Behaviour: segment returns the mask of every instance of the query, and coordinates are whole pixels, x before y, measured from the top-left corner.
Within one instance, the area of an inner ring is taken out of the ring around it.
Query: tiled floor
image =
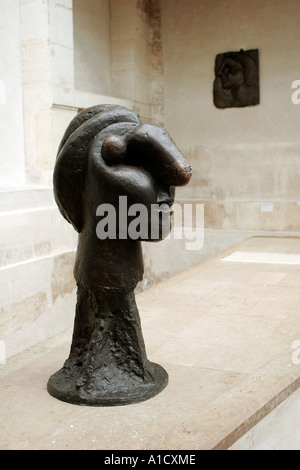
[[[137,300],[149,359],[163,365],[169,374],[169,383],[165,390],[150,400],[134,405],[109,408],[82,407],[61,402],[50,396],[46,390],[47,378],[60,367],[68,355],[72,331],[67,331],[16,356],[0,367],[0,449],[171,449],[195,450],[200,449],[227,448],[259,420],[300,386],[300,365],[293,360],[296,341],[300,341],[300,265],[296,262],[300,255],[300,238],[252,238],[218,256],[137,295]],[[252,253],[252,260],[239,260],[226,258],[233,253]],[[286,262],[281,257],[287,253]],[[270,262],[270,254],[275,255]]]

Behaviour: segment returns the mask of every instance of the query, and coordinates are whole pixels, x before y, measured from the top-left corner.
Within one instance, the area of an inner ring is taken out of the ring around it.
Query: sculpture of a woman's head
[[[77,261],[75,268],[76,280],[84,279],[86,285],[94,285],[89,272],[103,272],[103,262],[111,273],[105,271],[105,281],[97,279],[98,286],[103,282],[102,287],[117,287],[119,277],[124,278],[130,271],[130,279],[136,279],[133,273],[135,269],[137,281],[141,280],[142,272],[141,250],[131,242],[146,241],[157,241],[167,237],[171,228],[172,205],[174,201],[175,187],[187,184],[191,176],[191,168],[169,135],[163,128],[150,124],[143,124],[136,112],[115,104],[90,107],[78,114],[68,126],[60,146],[54,172],[54,190],[56,201],[61,212],[80,234]],[[107,263],[107,254],[109,250],[110,256],[109,269]],[[112,213],[107,215],[111,207]]]
[[[62,400],[73,403],[104,406],[134,403],[151,397],[160,392],[167,384],[168,376],[164,368],[147,360],[138,312],[134,296],[134,289],[143,276],[141,241],[162,240],[170,230],[171,207],[174,199],[175,186],[187,184],[191,176],[191,168],[173,141],[164,129],[150,124],[143,124],[136,113],[120,106],[112,105],[100,105],[84,110],[73,119],[65,132],[59,149],[54,172],[54,195],[61,213],[79,233],[79,238],[74,273],[77,286],[77,300],[72,343],[69,357],[62,368],[50,377],[47,387],[50,394]],[[137,212],[143,214],[137,220]]]

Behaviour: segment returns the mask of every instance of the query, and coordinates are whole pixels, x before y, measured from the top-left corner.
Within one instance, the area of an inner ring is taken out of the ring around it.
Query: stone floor
[[[261,238],[250,239],[215,257],[137,295],[145,342],[149,359],[163,365],[169,373],[169,384],[158,396],[139,404],[109,408],[77,406],[62,402],[50,396],[46,390],[47,378],[60,367],[68,355],[72,331],[68,331],[41,343],[8,360],[5,365],[0,365],[0,449],[38,449],[175,450],[226,449],[300,386],[300,377],[300,338],[300,238]]]

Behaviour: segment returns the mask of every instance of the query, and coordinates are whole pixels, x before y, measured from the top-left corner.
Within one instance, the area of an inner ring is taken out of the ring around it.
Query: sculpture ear
[[[126,154],[127,149],[126,138],[123,136],[117,135],[113,135],[107,138],[106,138],[102,145],[101,152],[102,157],[108,165],[120,164],[123,160]]]
[[[88,153],[92,143],[100,139],[100,143],[110,136],[117,134],[116,130],[120,129],[120,133],[124,132],[128,129],[136,128],[141,122],[137,113],[121,106],[104,105],[89,108],[78,115],[71,122],[67,129],[60,145],[58,154],[55,165],[53,177],[53,186],[55,199],[60,211],[67,221],[72,224],[76,231],[81,232],[84,224],[84,199],[83,195],[88,161]],[[112,141],[107,142],[107,159],[114,157],[121,158],[122,152],[120,149],[121,140],[117,143]]]

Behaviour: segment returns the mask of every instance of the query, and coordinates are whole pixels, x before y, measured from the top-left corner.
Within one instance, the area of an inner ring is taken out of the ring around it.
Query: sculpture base
[[[128,377],[124,377],[124,380],[120,381],[116,384],[99,384],[100,386],[95,386],[87,390],[83,387],[77,385],[78,377],[64,367],[52,375],[48,381],[47,388],[49,394],[58,399],[73,404],[91,406],[116,406],[132,404],[147,400],[153,397],[162,391],[166,386],[168,382],[168,375],[164,368],[157,364],[153,363],[149,363],[152,378],[151,382],[137,381]]]
[[[112,294],[100,299],[95,297],[91,292],[84,287],[79,285],[73,336],[70,354],[63,367],[49,378],[47,389],[51,395],[63,401],[74,404],[96,406],[108,406],[132,404],[149,399],[164,389],[168,381],[168,374],[160,365],[150,362],[147,358],[141,330],[140,320],[135,300],[134,292]]]

